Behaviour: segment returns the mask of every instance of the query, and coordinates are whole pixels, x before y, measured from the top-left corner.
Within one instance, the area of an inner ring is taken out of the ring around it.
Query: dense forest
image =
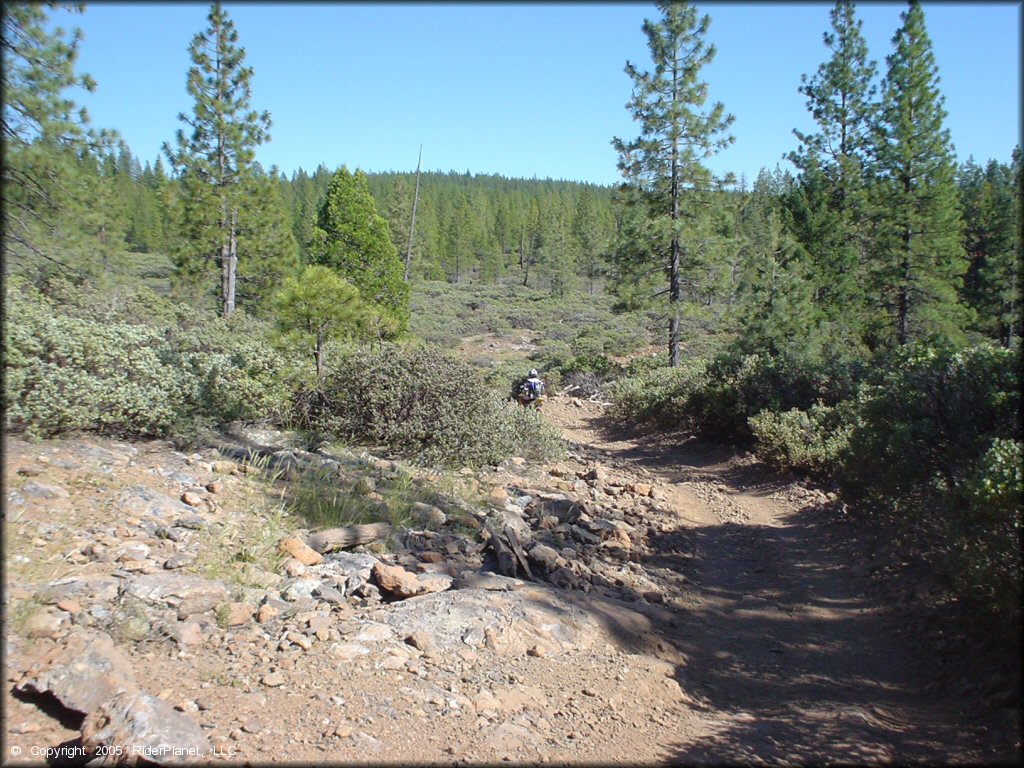
[[[216,3],[190,49],[193,65],[185,76],[195,107],[159,157],[140,159],[114,133],[94,130],[64,92],[95,84],[74,70],[78,37],[49,30],[47,5],[11,4],[4,13],[3,204],[4,223],[6,428],[38,435],[85,428],[128,434],[163,434],[240,417],[318,428],[337,423],[326,410],[351,379],[352,354],[370,374],[413,354],[429,316],[460,318],[484,296],[492,303],[529,301],[530,318],[509,323],[558,340],[538,362],[553,376],[588,373],[606,387],[616,415],[632,423],[691,427],[714,439],[754,444],[764,459],[834,484],[864,515],[949,553],[961,592],[1012,626],[1018,613],[1021,458],[1019,387],[1022,156],[957,160],[948,132],[938,74],[920,3],[909,3],[882,72],[870,58],[851,2],[833,8],[821,67],[798,82],[816,130],[795,136],[790,171],[766,168],[753,180],[712,177],[702,160],[728,146],[732,120],[720,103],[705,109],[700,69],[714,54],[704,42],[708,21],[686,4],[658,3],[660,19],[645,25],[654,69],[626,68],[635,85],[628,108],[640,125],[637,139],[615,139],[624,182],[616,187],[457,173],[367,173],[354,166],[283,174],[255,163],[254,148],[271,139],[270,115],[253,110],[252,73],[226,10]],[[472,433],[506,434],[509,442],[444,453],[473,439],[433,434],[426,416],[422,434],[402,436],[404,449],[422,442],[432,460],[489,461],[529,442],[527,422],[503,432],[482,421]],[[460,377],[446,363],[414,369],[422,384]],[[619,358],[651,344],[668,354],[624,364]],[[599,334],[563,331],[583,317]],[[480,419],[505,419],[497,405]],[[386,424],[370,436],[386,443]],[[401,377],[381,376],[383,390]]]

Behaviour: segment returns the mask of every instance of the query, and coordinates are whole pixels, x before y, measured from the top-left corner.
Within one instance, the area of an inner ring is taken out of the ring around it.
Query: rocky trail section
[[[654,441],[607,436],[596,403],[555,397],[547,416],[562,428],[571,447],[567,460],[540,468],[519,459],[475,473],[463,469],[410,508],[408,525],[312,532],[298,528],[271,503],[276,485],[307,472],[325,473],[384,512],[388,482],[432,488],[437,477],[367,453],[303,451],[277,433],[231,433],[200,452],[182,453],[163,442],[126,443],[88,438],[31,444],[8,437],[5,448],[6,644],[5,743],[31,764],[58,745],[82,763],[211,761],[390,762],[716,762],[977,759],[991,756],[976,725],[956,719],[948,703],[926,706],[879,604],[861,593],[819,514],[828,497],[764,475],[750,463],[705,454],[680,456]]]

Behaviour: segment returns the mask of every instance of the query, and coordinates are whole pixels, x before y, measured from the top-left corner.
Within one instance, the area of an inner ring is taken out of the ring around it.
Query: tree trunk
[[[676,367],[679,363],[679,303],[681,298],[680,271],[680,246],[678,233],[675,226],[680,217],[678,171],[679,159],[678,138],[673,127],[671,163],[671,188],[673,233],[671,242],[669,299],[670,305],[669,338],[669,359],[670,367]],[[678,60],[673,60],[673,102],[678,102]]]
[[[315,352],[317,377],[318,383],[322,382],[324,377],[324,353],[325,339],[323,330],[317,329],[316,348]]]
[[[226,317],[233,313],[235,306],[235,293],[237,266],[236,212],[232,211],[231,215],[229,237],[224,306],[224,316]]]
[[[421,144],[417,168],[416,182],[414,196],[414,200],[411,217],[410,233],[405,263],[405,268],[403,280],[408,284],[414,239],[415,225],[416,216],[418,201],[418,194],[420,183],[421,164],[422,154],[422,146]]]

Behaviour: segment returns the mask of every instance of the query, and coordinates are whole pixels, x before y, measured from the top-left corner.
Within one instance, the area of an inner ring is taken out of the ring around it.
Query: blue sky
[[[614,183],[619,179],[611,137],[633,138],[638,131],[625,108],[631,85],[623,70],[627,59],[648,70],[650,62],[641,22],[659,16],[653,3],[467,4],[225,3],[253,69],[253,108],[272,112],[271,141],[257,149],[257,160],[289,174],[300,167],[312,172],[320,162],[332,170],[342,164],[370,171],[413,170],[421,143],[424,169]],[[812,128],[804,97],[797,92],[801,74],[813,74],[828,55],[821,36],[829,27],[830,3],[710,3],[698,5],[713,18],[708,38],[719,52],[704,72],[712,101],[719,100],[735,115],[734,144],[708,163],[717,172],[744,173],[752,180],[761,168],[790,167],[782,156],[797,146],[791,130]],[[90,73],[99,84],[95,94],[75,94],[89,109],[94,126],[118,129],[136,156],[152,162],[179,128],[178,113],[192,111],[185,85],[190,38],[205,27],[208,3],[90,3],[83,15],[55,14],[60,23],[84,30],[78,70]],[[1020,141],[1020,3],[923,3],[949,114],[947,121],[959,159],[1009,161],[1012,148]],[[861,3],[856,7],[872,57],[883,72],[904,3]]]

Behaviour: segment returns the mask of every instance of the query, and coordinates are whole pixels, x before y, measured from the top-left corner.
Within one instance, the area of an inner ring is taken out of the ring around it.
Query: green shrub
[[[1021,533],[1024,522],[1022,518],[1022,489],[1024,485],[1024,448],[1021,442],[996,437],[958,489],[960,515],[951,550],[950,572],[955,586],[963,593],[969,595],[986,610],[1009,618],[1009,625],[1019,627],[1021,599]]]
[[[351,353],[327,376],[319,392],[300,392],[298,422],[305,428],[381,446],[397,453],[429,463],[451,465],[496,463],[512,455],[551,455],[559,449],[555,433],[536,416],[509,402],[489,388],[478,371],[470,365],[435,348],[404,349],[394,345],[384,345],[378,349],[360,349]]]
[[[966,603],[998,616],[1000,631],[1016,625],[1019,616],[1020,500],[1021,475],[1020,442],[1020,380],[1016,353],[984,344],[959,351],[921,347],[895,355],[890,368],[879,373],[858,397],[856,422],[840,461],[838,474],[842,495],[859,514],[884,525],[897,541],[907,541],[929,552]]]
[[[779,413],[767,410],[750,417],[750,427],[756,440],[756,454],[765,462],[779,469],[792,469],[820,476],[827,476],[834,471],[837,459],[847,444],[852,426],[840,415],[845,409],[814,404],[809,410],[793,409]]]
[[[72,307],[78,316],[67,316],[60,307],[28,286],[11,281],[6,292],[8,320],[4,328],[6,429],[42,436],[70,430],[90,430],[118,434],[165,435],[181,422],[195,424],[197,419],[224,421],[238,418],[261,419],[281,411],[288,401],[283,358],[264,341],[258,324],[241,316],[227,320],[211,317],[191,328],[159,326],[150,314],[138,318],[154,325],[90,317],[87,305]]]
[[[622,422],[634,424],[647,424],[662,427],[684,427],[692,424],[694,412],[692,405],[693,397],[708,385],[708,371],[706,361],[700,358],[687,360],[677,367],[654,368],[638,375],[618,380],[609,387],[608,394],[612,404],[608,412],[610,417]]]

